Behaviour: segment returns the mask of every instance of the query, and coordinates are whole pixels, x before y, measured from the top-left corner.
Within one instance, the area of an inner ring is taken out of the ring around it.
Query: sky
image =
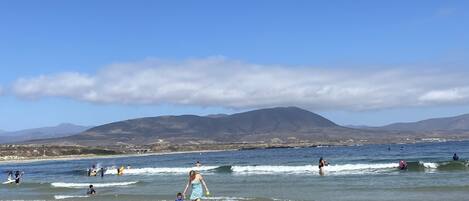
[[[369,125],[373,126],[469,113],[469,1],[433,1],[429,0],[399,1],[318,1],[272,1],[262,0],[220,1],[170,0],[166,1],[46,0],[42,1],[0,0],[0,130],[14,130],[55,125],[65,122],[83,125],[96,125],[133,118],[162,115],[234,113],[267,107],[296,106],[318,113],[341,125]]]

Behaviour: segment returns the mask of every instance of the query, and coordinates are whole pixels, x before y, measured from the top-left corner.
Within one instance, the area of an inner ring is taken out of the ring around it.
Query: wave
[[[427,162],[419,161],[417,162],[408,162],[408,169],[411,171],[422,171],[431,170],[448,171],[469,170],[469,162],[467,161],[449,161],[431,162]]]
[[[286,173],[302,173],[319,172],[318,166],[312,165],[290,166],[263,165],[241,166],[232,166],[229,165],[225,166],[205,166],[196,168],[190,167],[159,167],[133,168],[124,170],[124,175],[141,175],[164,174],[187,174],[191,170],[195,170],[208,173],[224,173],[247,174],[263,174]],[[352,164],[330,165],[325,167],[325,171],[330,172],[345,172],[349,173],[372,172],[389,169],[397,169],[398,165],[397,163],[382,163],[380,164]],[[108,169],[105,174],[117,174],[117,170],[113,169]]]
[[[141,168],[137,168],[125,169],[124,171],[124,175],[128,174],[132,175],[161,174],[168,173],[185,174],[190,173],[188,172],[192,170],[201,171],[208,171],[217,169],[220,166],[203,166],[201,167],[155,167]],[[117,174],[117,170],[115,169],[107,169],[105,173],[106,174]]]
[[[277,166],[261,165],[259,166],[233,166],[231,170],[235,173],[261,174],[276,173],[307,173],[312,172],[316,173],[319,172],[319,167],[311,165],[295,166]],[[381,170],[392,169],[396,169],[399,165],[396,163],[384,163],[382,164],[349,164],[333,165],[325,166],[324,171],[331,172],[340,173],[338,172],[350,173],[350,174],[354,173],[375,172]]]
[[[290,174],[313,173],[319,173],[319,168],[315,165],[299,165],[295,166],[279,165],[232,165],[226,165],[222,166],[213,166],[191,167],[148,167],[128,169],[124,170],[124,175],[142,175],[165,174],[186,174],[191,170],[195,170],[207,173],[222,173],[245,174],[272,174],[279,173]],[[397,170],[399,165],[396,161],[395,163],[372,163],[350,164],[337,164],[325,166],[324,171],[329,173],[344,174],[351,174],[372,173],[383,172],[393,170]],[[413,171],[442,170],[440,171],[465,170],[469,170],[469,163],[466,161],[454,161],[432,162],[426,162],[418,161],[416,162],[408,162],[408,170]],[[107,169],[105,173],[114,175],[118,173],[116,169]]]
[[[75,198],[85,198],[90,196],[78,195],[54,195],[54,199],[58,200],[62,199]]]
[[[251,198],[235,197],[228,197],[224,196],[214,197],[210,196],[208,197],[204,197],[201,199],[206,200],[219,200],[228,201],[245,200],[252,200],[255,198]]]
[[[89,185],[93,185],[95,187],[107,187],[122,186],[126,186],[138,183],[138,181],[132,181],[130,182],[121,182],[103,183],[71,183],[57,182],[51,183],[51,186],[55,187],[70,188],[85,188],[89,186]]]

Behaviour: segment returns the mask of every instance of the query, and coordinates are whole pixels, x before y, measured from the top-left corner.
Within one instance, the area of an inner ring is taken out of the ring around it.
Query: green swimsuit
[[[191,197],[190,195],[190,200],[192,200],[201,199],[203,195],[203,191],[201,182],[199,181],[201,180],[199,180],[191,182],[192,188]]]

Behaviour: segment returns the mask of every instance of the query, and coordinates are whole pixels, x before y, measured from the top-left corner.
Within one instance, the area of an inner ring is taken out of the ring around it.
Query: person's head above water
[[[93,188],[93,185],[89,185],[89,188]]]

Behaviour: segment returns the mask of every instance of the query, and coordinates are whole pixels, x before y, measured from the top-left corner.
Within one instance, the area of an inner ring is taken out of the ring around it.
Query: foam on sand
[[[85,188],[89,186],[89,185],[93,185],[95,187],[108,187],[121,186],[125,186],[132,185],[138,183],[138,181],[133,181],[129,182],[121,182],[103,183],[71,183],[57,182],[51,183],[51,186],[55,187],[70,188]]]

